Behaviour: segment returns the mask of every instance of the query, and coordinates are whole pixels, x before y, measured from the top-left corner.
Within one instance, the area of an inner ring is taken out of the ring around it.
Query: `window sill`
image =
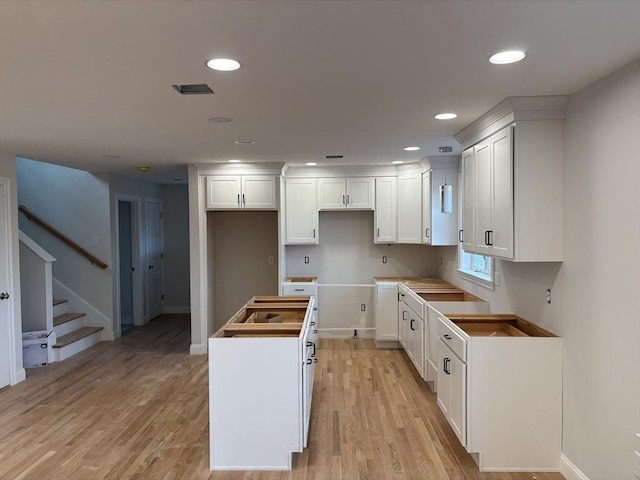
[[[494,283],[489,275],[483,274],[470,270],[466,270],[458,269],[457,271],[463,279],[470,281],[490,290],[494,290]]]

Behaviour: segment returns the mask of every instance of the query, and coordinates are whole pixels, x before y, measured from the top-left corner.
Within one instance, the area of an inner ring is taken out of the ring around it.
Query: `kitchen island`
[[[307,443],[316,356],[317,332],[317,310],[314,296],[252,297],[209,341],[210,470],[291,470],[292,452],[302,452]]]

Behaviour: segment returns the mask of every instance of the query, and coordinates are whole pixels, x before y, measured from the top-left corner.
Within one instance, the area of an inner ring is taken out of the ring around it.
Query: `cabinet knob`
[[[4,293],[0,293],[0,300],[2,300],[9,299],[10,297],[9,293],[7,292],[2,292]]]
[[[443,337],[448,340],[451,340],[451,336],[447,334],[444,334]]]

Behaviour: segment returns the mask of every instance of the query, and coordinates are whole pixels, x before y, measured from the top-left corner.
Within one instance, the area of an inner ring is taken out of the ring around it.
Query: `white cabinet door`
[[[432,188],[431,181],[431,171],[423,173],[422,186],[422,196],[423,200],[422,207],[423,215],[422,236],[422,243],[428,244],[432,243],[431,204],[431,192]]]
[[[286,199],[285,212],[286,244],[318,244],[319,240],[316,178],[306,178],[304,179],[285,179],[285,195]]]
[[[349,209],[374,210],[374,179],[369,177],[363,177],[361,178],[346,178],[346,204]]]
[[[466,366],[439,338],[439,354],[437,398],[438,405],[444,414],[462,445],[466,447]]]
[[[397,243],[397,177],[380,177],[375,179],[375,193],[374,232],[374,243]]]
[[[493,222],[491,230],[490,241],[492,245],[491,252],[494,256],[505,258],[513,258],[513,167],[512,144],[512,127],[509,126],[490,137],[492,164]]]
[[[474,148],[472,147],[463,152],[462,157],[463,193],[462,222],[462,231],[461,233],[462,247],[466,252],[475,252],[475,211],[476,197],[475,160]]]
[[[422,200],[422,177],[421,173],[416,173],[412,174],[406,174],[398,176],[398,243],[414,244],[421,243],[422,239],[421,231],[422,219],[422,210],[421,206]]]
[[[458,168],[438,168],[431,170],[431,197],[430,208],[431,219],[430,244],[436,246],[452,246],[458,244],[458,190],[457,186],[458,176]]]
[[[476,194],[476,222],[474,246],[474,251],[480,254],[487,255],[491,254],[490,240],[491,232],[493,228],[493,213],[492,164],[490,143],[489,138],[474,147],[475,160]]]
[[[376,282],[376,319],[376,340],[381,341],[398,341],[398,316],[397,297],[398,293],[397,288],[397,283],[393,282]]]
[[[410,315],[408,336],[410,336],[409,344],[410,356],[420,376],[424,379],[425,374],[425,355],[424,332],[424,320],[414,311],[410,309]]]
[[[336,210],[345,209],[347,204],[345,178],[318,178],[318,204],[319,210]]]
[[[207,189],[207,196],[206,209],[241,209],[242,193],[241,176],[206,176]]]
[[[409,309],[404,302],[399,302],[399,315],[398,320],[399,330],[398,334],[399,340],[406,352],[409,350],[408,345],[408,335],[409,313]]]
[[[241,177],[242,189],[241,200],[242,208],[249,209],[277,209],[275,176],[261,175],[263,176],[245,176]]]

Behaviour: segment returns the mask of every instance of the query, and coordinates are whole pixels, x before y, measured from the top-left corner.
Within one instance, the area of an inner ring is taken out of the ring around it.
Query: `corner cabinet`
[[[551,97],[509,97],[475,122],[454,136],[463,146],[462,162],[463,176],[463,214],[460,240],[465,251],[521,262],[562,262],[563,238],[563,120],[567,97],[555,96]]]
[[[276,177],[272,175],[238,176],[219,175],[219,176],[206,176],[206,210],[277,210],[276,184]]]
[[[298,179],[285,179],[285,218],[286,240],[286,245],[305,244],[319,244],[319,235],[318,228],[319,220],[317,204],[317,180],[314,178],[302,178]]]
[[[397,215],[398,211],[397,196],[397,177],[379,177],[375,179],[375,201],[374,224],[374,243],[379,243],[386,244],[397,243]]]
[[[319,178],[318,181],[319,198],[318,203],[319,210],[342,210],[346,209],[357,210],[374,210],[374,178],[368,177],[356,177],[354,178]]]

